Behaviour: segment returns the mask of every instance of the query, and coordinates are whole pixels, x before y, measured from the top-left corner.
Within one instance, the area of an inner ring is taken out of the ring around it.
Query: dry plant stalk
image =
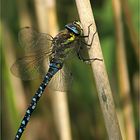
[[[99,98],[103,115],[105,121],[105,125],[107,130],[108,136],[110,140],[122,140],[122,138],[119,126],[118,120],[116,114],[114,103],[110,86],[108,79],[107,73],[105,68],[104,61],[94,61],[91,66],[92,66],[93,71],[94,75]],[[96,31],[96,27],[89,0],[76,0],[76,2],[79,14],[80,19],[83,26],[84,32],[86,36],[88,31],[87,27],[92,23],[93,24],[91,28],[90,29],[91,33],[93,33]],[[97,34],[96,34],[90,50],[89,51],[89,57],[92,58],[103,58],[100,45],[99,39]],[[92,35],[89,38],[91,41]]]
[[[55,121],[59,136],[60,136],[60,140],[71,140],[71,132],[70,123],[68,107],[67,101],[67,97],[66,93],[58,91],[53,91],[53,92],[51,95],[51,100],[53,108],[54,115]],[[55,0],[46,0],[42,1],[36,0],[35,4],[37,17],[38,19],[38,24],[39,28],[42,32],[46,32],[46,30],[48,34],[49,33],[54,36],[55,35],[58,33],[58,28],[56,15]],[[48,30],[49,29],[51,30]],[[58,82],[59,84],[59,81]]]
[[[121,5],[122,7],[122,11],[124,14],[125,21],[129,32],[130,37],[132,44],[132,46],[137,57],[137,59],[140,63],[139,55],[140,57],[139,44],[140,43],[138,37],[138,36],[135,30],[132,20],[132,16],[133,16],[131,11],[129,7],[129,2],[126,0],[120,0]]]
[[[126,138],[128,140],[135,140],[135,134],[133,118],[132,102],[130,96],[130,86],[128,74],[126,58],[125,49],[124,39],[123,30],[123,26],[121,14],[121,4],[120,0],[112,0],[113,7],[114,13],[114,17],[116,28],[116,45],[117,49],[116,53],[118,68],[118,75],[120,91],[120,96],[123,103],[123,108],[125,128]]]

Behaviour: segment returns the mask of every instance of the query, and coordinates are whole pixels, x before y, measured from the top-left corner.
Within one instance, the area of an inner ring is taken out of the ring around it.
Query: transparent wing
[[[26,56],[22,58],[17,59],[17,61],[12,65],[10,71],[11,69],[12,74],[13,74],[18,77],[19,77],[24,80],[31,80],[36,78],[40,76],[41,76],[41,77],[45,75],[46,72],[43,66],[44,62],[47,63],[48,63],[48,58],[47,60],[49,53],[47,54],[43,53],[41,56],[41,54],[37,56],[36,54],[34,55]]]
[[[69,88],[72,82],[72,75],[64,65],[63,68],[54,75],[50,82],[48,86],[52,89],[55,90],[60,91],[64,92],[62,91],[67,91]]]
[[[50,35],[42,33],[39,33],[32,28],[30,27],[26,27],[21,29],[18,35],[19,35],[19,41],[21,48],[23,48],[25,51],[23,57],[19,58],[12,66],[11,68],[11,72],[16,76],[19,77],[24,80],[31,80],[36,78],[40,76],[45,76],[46,72],[47,72],[45,68],[43,67],[45,62],[46,64],[49,68],[49,59],[48,59],[52,54],[52,48],[50,48],[53,39]],[[51,80],[49,85],[52,89],[62,91],[66,91],[68,86],[68,83],[70,83],[71,75],[65,67],[64,68],[54,75],[54,76]]]
[[[49,35],[44,33],[40,33],[30,27],[24,27],[26,28],[22,28],[19,32],[18,37],[21,48],[20,47],[21,51],[20,58],[13,64],[11,68],[11,72],[16,76],[21,78],[24,80],[29,80],[34,79],[39,76],[42,75],[44,76],[45,70],[44,72],[43,65],[44,61],[48,62],[48,58],[52,53],[50,46],[51,46],[52,40],[53,38]]]
[[[41,49],[41,50],[46,51],[47,49],[47,52],[50,48],[53,37],[51,35],[44,33],[40,33],[36,31],[36,30],[31,27],[26,27],[22,28],[19,32],[18,36],[19,42],[21,47],[25,49],[26,52],[29,52],[36,51],[36,52]]]

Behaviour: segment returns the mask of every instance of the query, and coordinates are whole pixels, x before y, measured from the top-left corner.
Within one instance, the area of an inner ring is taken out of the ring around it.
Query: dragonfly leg
[[[92,36],[91,42],[89,44],[86,42],[89,42],[90,28],[92,26],[92,22],[88,27],[88,35],[82,36],[80,37],[83,38],[87,38],[89,39],[85,42],[86,41],[80,41],[85,45],[86,45],[88,49],[90,49],[94,39],[94,37],[97,32],[97,29]]]
[[[96,30],[92,36],[91,42],[89,44],[87,43],[88,41],[87,42],[83,41],[80,42],[87,46],[88,49],[90,49],[94,39],[94,37],[97,32]],[[89,38],[88,39],[89,41]]]
[[[89,37],[90,33],[90,27],[92,26],[92,22],[88,27],[88,35],[84,36],[80,36],[83,38]]]
[[[101,61],[103,61],[103,59],[97,58],[90,58],[92,59],[88,58],[84,58],[80,53],[81,52],[77,52],[77,55],[79,59],[87,64],[91,64],[92,62],[96,60]]]
[[[54,37],[49,34],[46,34],[52,39],[48,39],[48,40],[53,41]]]

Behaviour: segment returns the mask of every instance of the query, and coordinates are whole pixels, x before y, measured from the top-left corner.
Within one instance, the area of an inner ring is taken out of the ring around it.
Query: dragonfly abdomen
[[[43,93],[43,92],[51,79],[55,74],[56,73],[62,68],[62,64],[54,60],[51,60],[51,61],[48,72],[47,73],[39,87],[32,99],[32,100],[28,108],[24,117],[18,130],[16,135],[15,140],[19,140],[29,120],[31,115],[35,109],[38,102]]]

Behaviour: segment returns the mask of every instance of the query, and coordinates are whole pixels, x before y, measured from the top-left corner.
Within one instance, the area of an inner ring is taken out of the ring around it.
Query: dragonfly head
[[[81,23],[79,21],[75,21],[73,22],[66,25],[65,24],[65,28],[72,32],[76,35],[82,35],[83,33],[83,31]]]

